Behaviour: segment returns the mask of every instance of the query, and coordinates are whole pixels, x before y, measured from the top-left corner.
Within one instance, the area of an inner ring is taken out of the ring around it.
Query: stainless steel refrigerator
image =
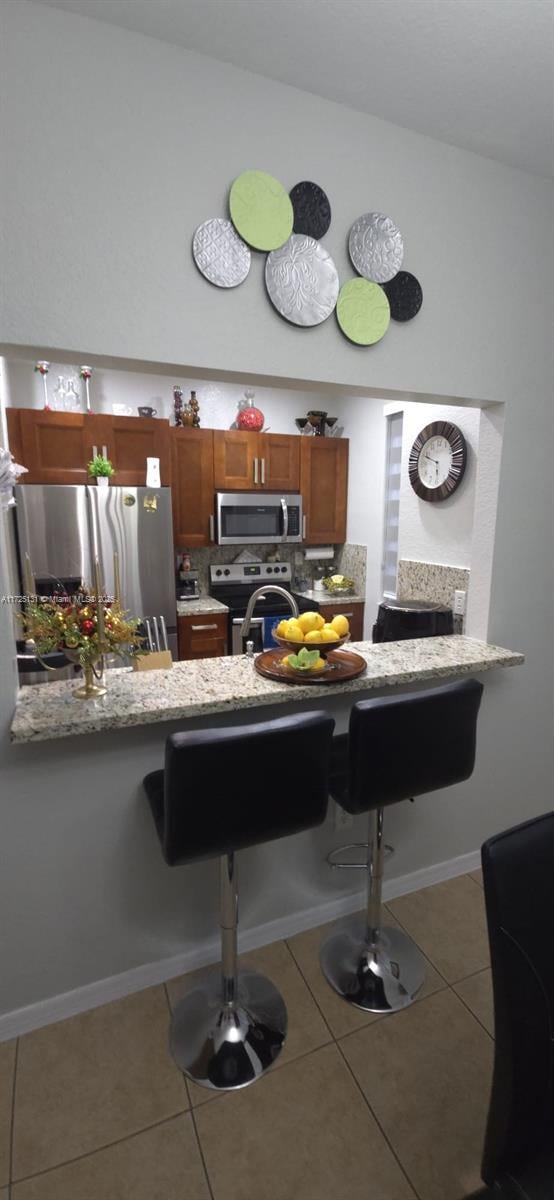
[[[108,595],[114,595],[114,550],[119,557],[122,603],[131,616],[143,620],[163,617],[167,628],[169,647],[177,660],[176,596],[171,500],[171,491],[166,486],[155,490],[144,487],[37,485],[20,485],[16,491],[15,521],[21,562],[26,552],[29,556],[39,594],[48,594],[60,583],[69,591],[82,582],[94,587],[94,561],[97,554],[100,561],[105,590]]]

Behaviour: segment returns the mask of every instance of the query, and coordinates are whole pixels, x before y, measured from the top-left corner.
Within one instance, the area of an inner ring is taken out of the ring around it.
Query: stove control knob
[[[215,573],[217,577],[221,576],[222,572],[221,569],[217,569]]]
[[[266,573],[269,574],[271,574],[273,569],[271,567],[267,567],[266,569]]]
[[[287,569],[286,566],[282,566],[281,569],[281,573],[286,573]]]
[[[230,575],[230,571],[227,567],[223,572],[225,576],[229,576]]]

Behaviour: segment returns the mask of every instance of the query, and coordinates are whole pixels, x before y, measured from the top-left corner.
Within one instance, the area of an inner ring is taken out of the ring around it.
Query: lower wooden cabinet
[[[349,603],[346,597],[336,601],[338,602],[318,604],[319,611],[324,618],[326,622],[330,622],[335,615],[342,614],[348,618],[350,626],[350,637],[353,642],[364,641],[364,613],[365,605],[361,602]]]
[[[228,653],[228,618],[226,613],[202,614],[178,617],[178,637],[179,659],[184,660],[223,656]]]

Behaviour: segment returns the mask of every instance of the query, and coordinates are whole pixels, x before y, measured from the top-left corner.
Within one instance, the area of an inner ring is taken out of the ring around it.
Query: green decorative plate
[[[292,233],[294,217],[292,204],[289,196],[279,181],[267,173],[255,170],[250,170],[242,173],[233,183],[230,192],[229,203],[230,215],[235,228],[244,241],[257,250],[266,251],[277,249],[285,243]]]
[[[371,345],[380,340],[387,331],[390,321],[390,308],[387,296],[379,285],[364,278],[352,278],[341,287],[336,308],[338,322],[343,334],[353,342],[360,345]]]

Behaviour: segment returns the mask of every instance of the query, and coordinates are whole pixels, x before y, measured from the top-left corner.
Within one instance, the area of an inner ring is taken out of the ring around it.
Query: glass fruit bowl
[[[333,641],[328,640],[324,641],[319,641],[313,640],[300,642],[279,636],[275,631],[272,636],[279,646],[287,649],[297,654],[303,648],[310,650],[318,650],[321,657],[326,657],[327,654],[334,650],[340,649],[344,644],[350,640],[350,633]]]

